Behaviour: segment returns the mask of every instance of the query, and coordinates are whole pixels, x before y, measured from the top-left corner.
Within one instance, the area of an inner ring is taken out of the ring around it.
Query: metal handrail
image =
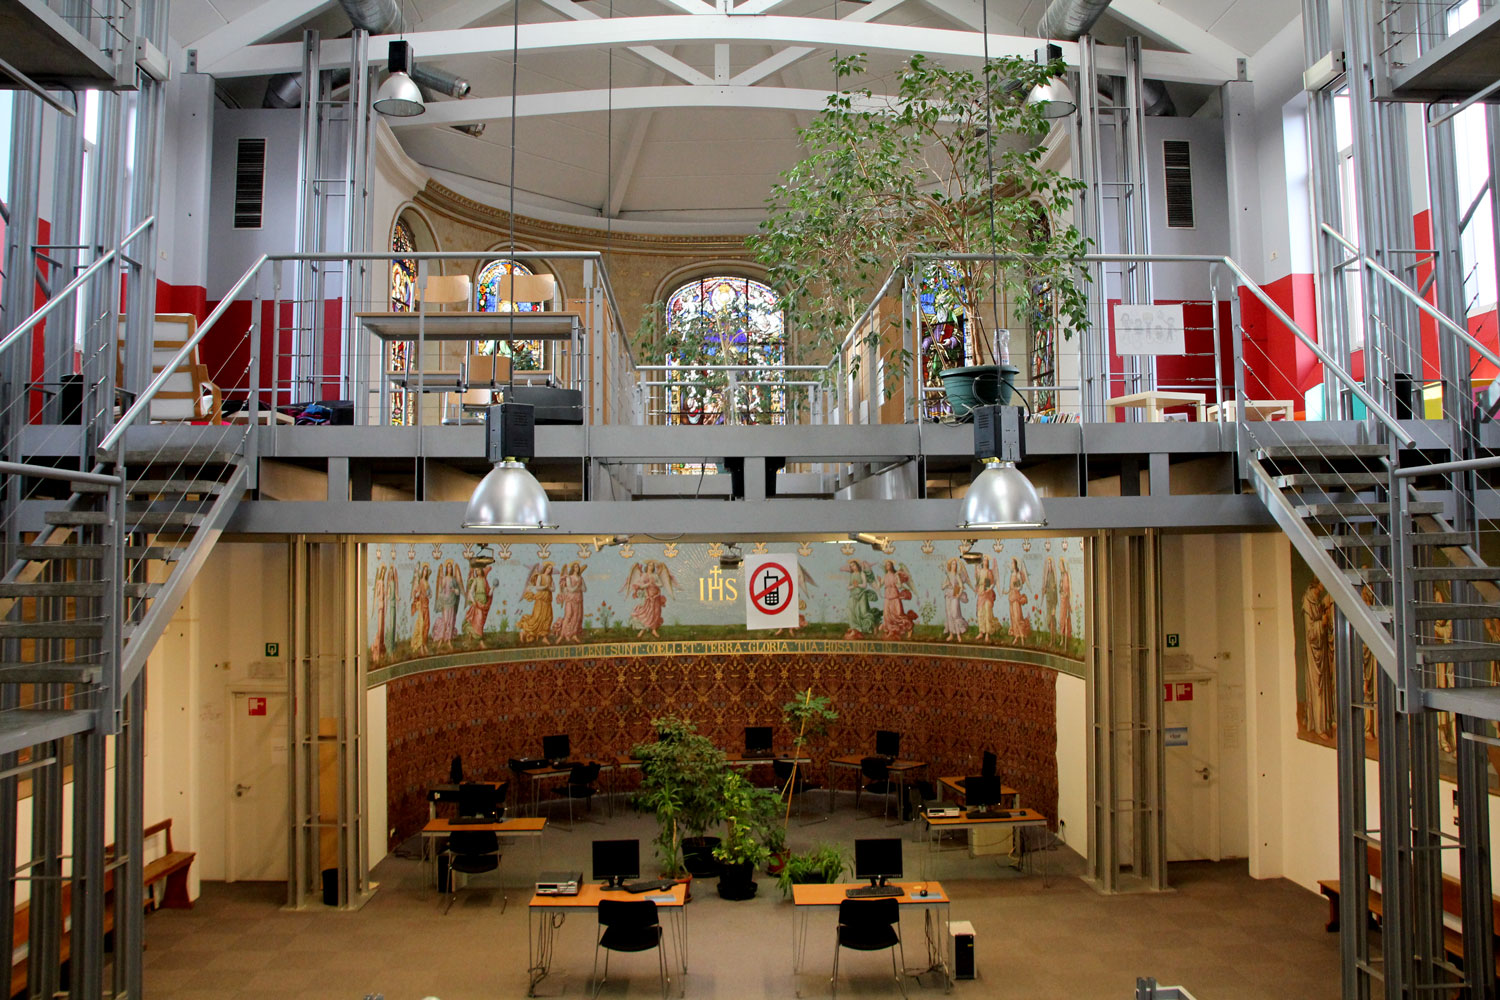
[[[0,340],[0,353],[2,353],[27,332],[40,322],[104,266],[117,257],[122,249],[154,224],[156,216],[152,214],[122,239],[119,244],[94,261],[56,294]]]
[[[1326,223],[1321,223],[1321,227],[1325,232],[1347,248],[1363,263],[1375,273],[1383,278],[1401,294],[1438,323],[1448,329],[1478,352],[1487,360],[1500,368],[1500,358],[1459,324],[1424,299],[1385,267],[1363,253],[1361,249]]]
[[[1379,405],[1363,386],[1312,339],[1260,287],[1237,262],[1227,255],[1163,254],[1115,254],[1100,253],[1080,255],[1079,263],[1192,263],[1221,264],[1230,270],[1248,290],[1310,350],[1366,407],[1368,412],[1385,424],[1395,437],[1407,446],[1415,445],[1415,440],[1392,415]],[[1034,259],[1033,255],[1009,253],[999,254],[967,253],[951,254],[920,253],[909,255],[908,260],[964,260],[1019,263]]]

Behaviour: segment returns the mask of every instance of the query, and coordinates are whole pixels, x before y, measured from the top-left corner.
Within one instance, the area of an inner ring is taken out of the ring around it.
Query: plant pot
[[[758,886],[754,879],[753,865],[747,862],[722,865],[718,883],[718,892],[721,898],[732,900],[745,900],[755,896]]]
[[[721,869],[720,863],[711,855],[720,842],[720,838],[708,836],[683,838],[681,843],[684,866],[691,875],[707,878],[718,877]]]
[[[975,406],[996,404],[1008,405],[1014,394],[1014,380],[1020,369],[1008,364],[995,365],[978,365],[942,370],[939,375],[954,416],[966,417]]]
[[[671,878],[674,883],[685,885],[684,903],[692,902],[692,894],[691,887],[693,879],[691,874],[679,877],[673,877],[663,873],[662,878]]]
[[[773,853],[766,866],[766,873],[773,876],[778,875],[784,867],[790,855],[789,849],[784,849],[778,852]]]

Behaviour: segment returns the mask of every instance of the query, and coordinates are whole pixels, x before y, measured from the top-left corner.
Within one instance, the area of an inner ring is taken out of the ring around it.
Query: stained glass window
[[[485,264],[478,273],[475,291],[475,307],[477,311],[494,312],[525,312],[540,311],[543,304],[532,302],[515,303],[498,297],[505,277],[512,273],[520,277],[535,273],[519,262],[507,259],[497,259]],[[536,370],[542,367],[542,345],[540,341],[500,342],[481,343],[476,349],[483,354],[497,353],[511,358],[514,370]]]
[[[416,261],[411,259],[395,259],[391,268],[390,311],[395,312],[413,311],[416,301]],[[391,249],[395,252],[416,252],[415,242],[410,225],[404,220],[398,218],[392,234]],[[408,401],[405,391],[394,390],[390,393],[389,422],[394,425],[405,425]],[[388,345],[388,370],[392,372],[406,371],[409,343],[397,341]]]
[[[696,364],[746,366],[734,372],[733,417],[740,423],[783,424],[787,419],[786,390],[780,385],[784,380],[785,347],[784,320],[778,296],[765,283],[739,276],[720,275],[698,278],[676,289],[666,300],[667,338],[683,345],[678,357],[666,359],[669,364],[682,364],[682,372],[669,372],[665,403],[667,423],[725,423],[732,417],[725,404],[729,396],[730,373],[692,367]]]

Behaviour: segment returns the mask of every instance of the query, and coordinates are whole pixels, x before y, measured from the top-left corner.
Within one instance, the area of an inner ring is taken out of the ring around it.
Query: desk
[[[831,814],[834,807],[834,795],[836,783],[834,776],[835,768],[854,769],[856,784],[862,780],[861,770],[863,761],[867,755],[847,755],[833,758],[828,761],[829,769],[829,809]],[[928,762],[898,758],[889,765],[889,772],[904,792],[907,773],[927,768]],[[900,808],[904,811],[904,803]]]
[[[445,783],[429,786],[427,794],[429,805],[429,819],[436,819],[436,807],[438,802],[448,802],[456,805],[458,798],[459,784]],[[498,790],[505,782],[465,782],[472,784],[484,784]]]
[[[906,889],[906,894],[895,898],[903,910],[909,907],[920,908],[924,911],[924,929],[928,947],[930,969],[942,971],[947,991],[952,991],[951,935],[948,930],[950,900],[940,883],[935,881],[920,882],[908,881],[892,883]],[[807,928],[811,913],[818,910],[837,914],[837,909],[846,897],[845,890],[864,883],[842,883],[838,884],[793,884],[793,979],[800,971],[805,951]],[[916,886],[923,886],[928,894],[924,897],[910,894]]]
[[[1201,408],[1206,400],[1205,394],[1201,393],[1153,390],[1112,397],[1105,401],[1106,408],[1138,408],[1144,410],[1146,422],[1163,422],[1165,409],[1178,406],[1189,405]]]
[[[940,801],[944,800],[945,792],[958,797],[965,797],[966,793],[962,782],[966,776],[946,776],[938,778],[938,797]],[[1000,791],[1003,797],[1007,797],[1011,800],[1007,807],[1012,809],[1020,808],[1020,799],[1018,790],[1002,784]]]
[[[547,779],[568,776],[575,765],[599,764],[601,773],[600,780],[602,781],[605,773],[621,766],[620,762],[621,758],[606,758],[578,757],[560,767],[548,766],[527,769],[519,772],[529,779],[532,791],[533,816],[539,814],[539,795],[540,783]]]
[[[533,895],[529,905],[528,933],[529,975],[528,996],[535,996],[535,987],[550,973],[555,937],[568,913],[596,910],[602,899],[653,900],[666,918],[662,947],[673,946],[677,953],[677,969],[681,972],[680,995],[685,995],[685,979],[687,971],[687,934],[684,908],[686,901],[687,885],[679,883],[670,889],[636,895],[617,890],[607,892],[598,883],[582,885],[577,896],[553,896]]]
[[[356,312],[355,316],[370,332],[383,341],[444,341],[455,342],[509,340],[524,341],[547,340],[569,340],[583,331],[583,321],[581,313],[564,311],[518,312],[469,312]]]
[[[1247,400],[1241,404],[1238,400],[1230,399],[1220,403],[1200,405],[1198,417],[1199,421],[1217,421],[1221,410],[1227,423],[1235,421],[1242,404],[1246,420],[1269,421],[1278,418],[1289,420],[1294,420],[1294,403],[1290,400]]]
[[[972,830],[983,827],[993,829],[1013,829],[1024,827],[1046,826],[1046,817],[1036,810],[1028,809],[1012,810],[1012,817],[970,817],[966,812],[957,817],[949,818],[930,817],[924,812],[921,817],[927,837],[929,853],[934,850],[938,839],[945,830]]]
[[[429,849],[435,840],[453,833],[466,831],[479,832],[492,832],[501,837],[532,837],[536,838],[537,868],[541,868],[541,838],[547,822],[545,818],[524,817],[483,824],[453,824],[446,818],[431,818],[421,831],[423,839],[423,858],[425,863],[429,857]],[[434,884],[437,884],[436,871],[434,869]]]

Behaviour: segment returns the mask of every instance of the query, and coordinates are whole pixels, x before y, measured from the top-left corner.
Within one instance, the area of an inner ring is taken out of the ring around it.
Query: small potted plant
[[[640,760],[642,780],[634,801],[638,808],[654,813],[660,825],[655,847],[665,877],[680,877],[684,872],[705,877],[718,873],[711,853],[718,840],[705,834],[724,817],[721,789],[728,769],[725,756],[687,720],[673,714],[652,720],[659,739],[633,747],[632,755]]]
[[[671,383],[663,388],[663,408],[669,415],[668,422],[686,424],[720,423],[727,419],[730,408],[722,400],[729,382],[728,373],[713,367],[737,363],[731,352],[742,317],[732,309],[685,311],[669,316],[665,304],[658,301],[647,306],[633,341],[633,351],[640,364],[674,366],[671,372],[655,372],[653,380]]]
[[[832,723],[838,720],[838,713],[830,708],[830,697],[815,695],[810,687],[782,706],[782,722],[792,734],[792,773],[783,791],[788,800],[787,817],[790,815],[790,792],[796,788],[800,758],[804,756],[804,749],[826,735]]]
[[[847,860],[842,848],[837,845],[824,842],[815,845],[813,849],[804,853],[795,853],[789,856],[778,878],[778,885],[785,897],[791,898],[793,884],[820,883],[836,883],[847,866]]]
[[[721,865],[718,888],[719,895],[724,899],[739,900],[753,898],[758,887],[754,879],[755,870],[772,856],[764,841],[765,831],[773,825],[777,810],[778,798],[773,790],[754,787],[740,772],[731,770],[723,774],[721,792],[725,821],[725,836],[713,850],[713,856]]]

